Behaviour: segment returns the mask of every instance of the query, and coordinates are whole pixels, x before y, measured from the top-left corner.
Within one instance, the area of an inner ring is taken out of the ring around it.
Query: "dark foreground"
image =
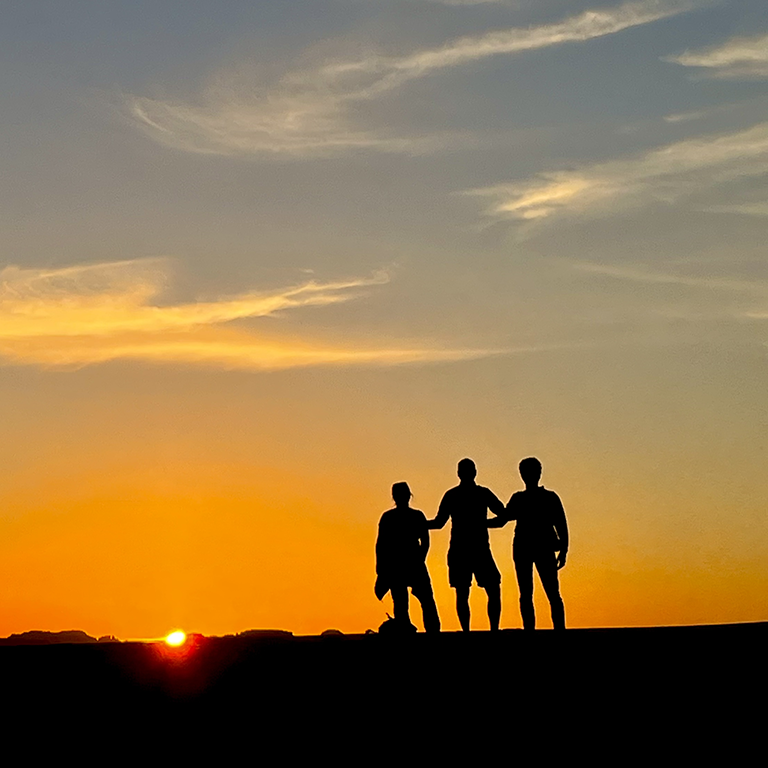
[[[379,636],[197,638],[181,649],[142,643],[0,647],[0,674],[6,739],[33,731],[37,746],[58,747],[60,752],[110,749],[109,754],[162,750],[187,756],[208,749],[220,754],[292,757],[357,755],[361,762],[375,756],[397,762],[407,752],[409,761],[438,759],[453,764],[460,754],[497,755],[514,763],[519,758],[558,762],[571,760],[575,753],[625,763],[661,750],[667,760],[712,758],[723,748],[732,758],[744,748],[765,760],[766,668],[768,624],[642,629],[571,630],[561,635],[545,630],[527,636],[518,630],[394,638]]]

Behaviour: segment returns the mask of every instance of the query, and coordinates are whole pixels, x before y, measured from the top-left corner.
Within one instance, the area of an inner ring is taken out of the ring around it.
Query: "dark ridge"
[[[294,636],[291,631],[275,629],[250,629],[237,634],[236,637],[243,638],[251,637],[252,638],[288,638]]]
[[[35,630],[10,635],[9,637],[0,639],[0,646],[35,645],[70,644],[88,644],[102,642],[117,642],[116,638],[105,636],[99,639],[90,636],[82,630],[71,630],[55,632]]]

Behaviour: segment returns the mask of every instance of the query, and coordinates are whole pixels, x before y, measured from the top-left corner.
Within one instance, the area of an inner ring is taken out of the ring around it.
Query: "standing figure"
[[[473,575],[478,585],[486,591],[488,602],[488,614],[491,631],[498,630],[501,610],[500,573],[495,563],[490,547],[488,528],[490,522],[487,516],[488,509],[495,515],[504,515],[504,505],[490,490],[474,483],[477,472],[474,462],[466,457],[459,462],[457,471],[460,481],[459,485],[448,490],[444,495],[435,518],[427,523],[430,529],[441,529],[450,518],[452,522],[448,559],[449,582],[456,592],[456,607],[462,630],[468,633],[470,626],[469,598]]]
[[[504,516],[507,520],[517,520],[513,542],[513,557],[520,595],[520,607],[524,630],[535,630],[535,615],[533,599],[533,567],[535,566],[550,604],[553,625],[556,630],[565,630],[565,619],[564,606],[559,589],[558,571],[565,565],[569,544],[569,535],[564,509],[560,499],[556,493],[539,485],[542,469],[540,461],[533,457],[521,460],[519,470],[525,486],[525,490],[514,493],[507,504]]]
[[[395,621],[402,630],[411,630],[413,626],[410,621],[408,587],[421,603],[424,627],[427,632],[440,632],[440,622],[433,594],[432,587],[425,560],[430,544],[426,518],[422,512],[410,507],[411,492],[407,483],[399,482],[392,485],[392,496],[396,507],[383,513],[380,520],[376,545],[376,566],[377,578],[374,591],[380,601],[390,590],[393,600]]]

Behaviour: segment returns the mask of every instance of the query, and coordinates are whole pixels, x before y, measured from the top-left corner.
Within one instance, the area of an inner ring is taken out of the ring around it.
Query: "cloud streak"
[[[537,221],[569,215],[603,215],[656,202],[672,203],[737,179],[757,176],[768,172],[768,121],[743,131],[721,135],[692,138],[648,152],[638,157],[595,164],[580,169],[548,172],[531,179],[472,190],[465,194],[488,198],[492,201],[485,214],[496,219]]]
[[[745,302],[758,303],[758,307],[747,309],[742,306],[731,306],[729,312],[732,316],[757,320],[768,319],[768,282],[758,279],[750,280],[726,277],[678,274],[653,270],[636,266],[601,264],[586,262],[578,262],[571,265],[575,270],[619,281],[661,286],[678,286],[682,288],[703,291],[710,293],[728,294],[739,299],[739,305]]]
[[[513,7],[520,7],[520,0],[426,0],[426,2],[452,6],[468,6],[491,5],[505,5]]]
[[[677,56],[665,57],[664,60],[687,67],[699,68],[712,77],[722,79],[768,79],[768,33],[757,36],[743,37],[734,37],[719,45],[686,52]]]
[[[383,128],[362,126],[356,112],[364,102],[374,100],[412,80],[493,57],[515,54],[598,38],[682,13],[702,4],[693,0],[641,0],[602,10],[590,10],[556,23],[525,28],[510,28],[454,39],[441,46],[397,56],[370,53],[353,60],[327,61],[312,68],[289,71],[272,85],[243,84],[238,73],[223,74],[193,102],[126,96],[124,105],[132,122],[157,142],[180,150],[207,154],[253,156],[274,155],[294,156],[321,155],[345,150],[372,149],[388,152],[419,153],[445,145],[446,136],[398,136]]]
[[[738,279],[695,276],[661,272],[643,269],[637,267],[580,262],[572,265],[576,270],[619,280],[660,285],[677,285],[694,288],[740,293],[768,298],[768,283],[761,281],[753,281]]]
[[[253,291],[216,301],[161,305],[158,300],[169,276],[166,259],[144,259],[47,270],[7,267],[0,272],[0,356],[9,362],[50,366],[78,366],[121,359],[166,363],[198,364],[228,369],[268,370],[317,365],[396,365],[408,363],[464,360],[499,353],[493,350],[455,349],[418,345],[360,348],[348,343],[329,345],[304,339],[276,337],[231,325],[235,321],[262,318],[304,307],[330,305],[358,298],[361,290],[389,282],[384,272],[365,278],[324,283],[312,281],[272,291]]]
[[[700,119],[706,115],[707,111],[689,111],[691,112],[675,113],[666,115],[662,118],[665,122],[672,123],[678,123],[691,121]]]
[[[252,292],[213,302],[198,302],[173,306],[154,306],[147,303],[158,296],[165,281],[165,260],[148,259],[73,267],[56,270],[35,270],[6,267],[0,274],[0,338],[46,335],[55,330],[57,335],[99,335],[131,331],[154,332],[193,328],[197,326],[224,323],[239,319],[269,316],[283,310],[306,306],[326,305],[351,300],[353,290],[388,282],[388,275],[381,271],[370,278],[328,283],[309,282],[272,292]]]

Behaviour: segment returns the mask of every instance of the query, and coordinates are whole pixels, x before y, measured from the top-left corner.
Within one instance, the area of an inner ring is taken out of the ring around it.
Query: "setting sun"
[[[165,639],[166,643],[171,646],[176,647],[183,645],[186,639],[186,634],[180,630],[176,630],[167,635]]]

